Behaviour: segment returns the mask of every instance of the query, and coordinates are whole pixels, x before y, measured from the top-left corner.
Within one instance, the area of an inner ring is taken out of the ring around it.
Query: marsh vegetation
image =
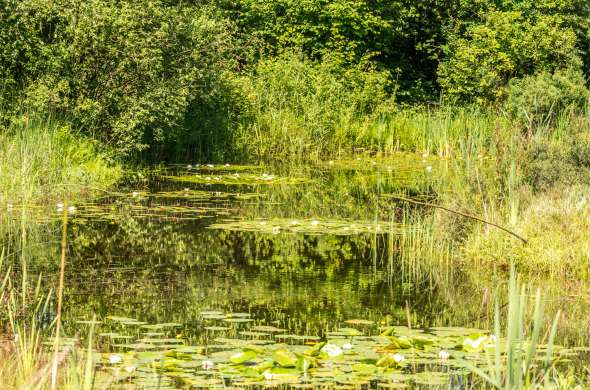
[[[0,388],[360,388],[585,388],[589,383],[590,255],[590,93],[588,89],[590,8],[586,1],[480,1],[476,2],[273,0],[203,1],[9,0],[0,5]]]

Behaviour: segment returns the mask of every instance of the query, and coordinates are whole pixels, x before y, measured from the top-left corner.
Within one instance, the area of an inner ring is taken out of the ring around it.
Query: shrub
[[[505,98],[508,82],[515,77],[521,77],[544,71],[552,72],[557,69],[572,67],[578,69],[582,66],[577,54],[577,38],[575,32],[570,28],[563,26],[559,17],[550,15],[541,15],[536,18],[525,17],[520,11],[503,12],[495,11],[489,13],[484,22],[467,25],[464,30],[450,36],[445,52],[447,57],[439,66],[439,82],[446,96],[463,101],[475,101],[479,103],[495,102]]]
[[[10,102],[18,95],[23,95],[30,108],[39,111],[57,112],[73,120],[76,126],[100,138],[122,153],[128,153],[145,148],[149,144],[161,142],[178,137],[185,114],[192,104],[211,93],[212,80],[219,79],[233,58],[227,53],[231,45],[230,30],[226,23],[215,18],[215,10],[208,6],[168,5],[165,1],[151,0],[125,0],[116,2],[104,0],[58,0],[50,2],[42,0],[11,0],[0,3],[0,39],[4,44],[0,45],[0,75],[4,88],[4,99]]]
[[[578,134],[570,137],[569,139],[556,143],[552,143],[548,141],[534,141],[526,151],[523,160],[524,179],[532,188],[533,192],[539,192],[551,190],[554,187],[562,185],[590,185],[590,137]]]
[[[585,85],[586,81],[582,73],[578,70],[569,68],[564,70],[560,69],[552,73],[544,71],[534,75],[512,80],[509,85],[508,98],[504,105],[506,110],[513,117],[518,119],[527,129],[531,134],[535,128],[546,128],[554,124],[557,118],[561,115],[575,114],[581,112],[585,107],[590,97],[590,93]]]

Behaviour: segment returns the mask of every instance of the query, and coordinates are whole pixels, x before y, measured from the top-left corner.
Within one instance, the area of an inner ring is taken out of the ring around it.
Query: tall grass
[[[4,210],[12,205],[24,203],[43,203],[69,196],[78,196],[91,192],[94,187],[107,187],[117,181],[121,175],[121,169],[108,154],[102,151],[97,143],[76,133],[68,125],[44,115],[22,115],[0,129],[0,210]]]
[[[487,368],[480,369],[465,361],[468,368],[495,388],[500,389],[528,389],[552,386],[552,377],[554,343],[559,316],[558,312],[547,334],[546,344],[541,350],[542,336],[542,330],[545,326],[544,317],[544,304],[540,289],[536,290],[533,302],[533,313],[530,321],[525,317],[530,308],[529,289],[517,280],[514,268],[512,268],[509,286],[508,307],[506,317],[506,328],[503,335],[501,331],[500,312],[499,304],[496,304],[495,315],[495,336],[497,341],[491,351],[487,350],[488,363]]]

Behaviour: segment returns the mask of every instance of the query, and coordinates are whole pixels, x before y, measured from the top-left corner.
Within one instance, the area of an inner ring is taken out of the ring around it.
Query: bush
[[[474,101],[478,103],[496,102],[506,97],[508,82],[515,77],[522,77],[543,71],[552,72],[557,69],[568,68],[581,69],[581,62],[577,54],[577,38],[573,29],[563,26],[559,16],[543,15],[533,19],[515,11],[507,12],[494,11],[489,13],[484,22],[469,24],[462,30],[450,36],[445,52],[447,57],[439,66],[439,82],[445,95],[450,98],[462,101]]]
[[[512,80],[509,86],[508,98],[504,106],[506,110],[513,118],[517,118],[527,129],[531,133],[538,128],[546,128],[554,124],[559,115],[568,115],[580,113],[586,106],[590,97],[590,91],[585,87],[586,80],[580,71],[573,69],[557,70],[553,73],[544,71],[534,75]]]
[[[535,141],[526,151],[523,160],[524,179],[532,188],[533,192],[543,192],[548,191],[557,186],[577,185],[581,184],[586,185],[590,185],[590,138],[586,135],[573,135],[570,139],[555,143],[547,141]]]
[[[5,103],[17,100],[15,95],[22,95],[30,108],[37,111],[56,112],[71,119],[77,127],[103,140],[122,153],[130,153],[179,136],[184,118],[189,108],[205,96],[212,94],[212,80],[220,79],[233,60],[228,51],[231,46],[231,31],[226,23],[215,18],[215,10],[208,6],[172,5],[156,0],[124,0],[115,2],[104,0],[58,0],[49,2],[44,0],[8,0],[0,3],[0,73]]]

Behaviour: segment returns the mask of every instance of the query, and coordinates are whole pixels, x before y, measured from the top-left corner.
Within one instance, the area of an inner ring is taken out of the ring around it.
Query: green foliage
[[[115,183],[121,176],[121,169],[97,142],[82,136],[74,131],[66,124],[41,116],[25,115],[15,120],[9,127],[0,128],[0,202],[7,203],[47,202],[53,200],[63,201],[64,196],[78,196],[91,192],[97,188],[105,188]]]
[[[365,71],[355,68],[336,74],[328,63],[315,64],[300,58],[293,54],[286,54],[273,60],[260,61],[253,76],[243,79],[244,90],[249,102],[249,112],[241,127],[237,140],[239,146],[247,155],[262,159],[289,157],[300,159],[319,158],[319,156],[337,152],[341,148],[350,145],[348,138],[354,136],[357,128],[367,118],[376,113],[387,100],[385,89],[387,85],[387,74],[374,71]]]
[[[508,96],[505,106],[506,111],[523,124],[530,134],[537,128],[547,128],[555,123],[558,116],[563,115],[579,114],[586,106],[590,97],[590,91],[585,87],[586,80],[580,71],[571,69],[557,70],[553,74],[546,71],[530,76],[526,76],[520,79],[510,80]]]
[[[541,192],[550,190],[557,186],[582,184],[586,185],[590,185],[590,138],[586,135],[578,135],[557,143],[544,141],[536,141],[526,150],[523,160],[524,179],[532,188],[533,192]]]
[[[222,72],[232,60],[227,51],[231,41],[227,24],[215,18],[215,11],[209,6],[171,6],[161,1],[146,0],[113,2],[102,0],[62,0],[50,2],[39,0],[1,2],[0,11],[3,21],[0,30],[0,38],[4,44],[0,46],[0,74],[4,87],[4,99],[12,100],[17,95],[25,99],[27,104],[37,110],[57,112],[69,118],[88,133],[95,135],[122,153],[128,153],[177,137],[187,111],[202,97],[215,92],[215,80],[221,78]]]
[[[538,18],[532,19],[518,11],[503,12],[495,11],[487,14],[483,22],[468,25],[463,32],[451,36],[446,50],[447,58],[439,65],[439,81],[444,92],[449,97],[465,101],[474,100],[479,103],[493,102],[503,98],[506,94],[506,87],[512,78],[525,76],[542,71],[552,72],[557,69],[571,67],[579,69],[581,65],[578,55],[576,35],[573,29],[564,26],[560,17],[541,14]]]

